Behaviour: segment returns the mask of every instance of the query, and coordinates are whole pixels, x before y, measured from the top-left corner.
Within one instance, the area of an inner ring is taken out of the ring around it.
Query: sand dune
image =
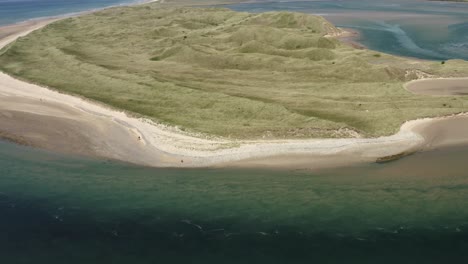
[[[433,147],[455,143],[468,143],[468,137],[466,133],[453,134],[451,129],[447,129],[451,124],[468,131],[468,117],[462,116],[447,118],[415,120],[405,123],[397,134],[388,137],[372,138],[289,140],[270,140],[242,141],[188,134],[173,127],[162,126],[144,118],[135,118],[121,111],[84,99],[64,94],[42,87],[15,79],[0,72],[0,136],[27,144],[55,151],[121,160],[144,165],[164,167],[200,167],[209,166],[276,167],[315,168],[351,164],[349,163],[374,161],[379,157],[395,155],[404,152],[413,152],[429,146]],[[28,33],[47,24],[50,20],[18,25],[14,34],[11,26],[8,27],[8,35],[0,41],[0,48]],[[0,33],[5,32],[5,28],[1,28]],[[446,141],[447,136],[452,139]]]

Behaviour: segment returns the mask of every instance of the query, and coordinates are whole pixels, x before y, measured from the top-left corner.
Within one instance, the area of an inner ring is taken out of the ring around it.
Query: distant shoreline
[[[4,102],[0,106],[0,117],[3,134],[14,134],[29,144],[38,147],[60,152],[121,160],[143,165],[159,167],[206,167],[219,166],[317,169],[316,168],[341,166],[362,162],[374,162],[381,158],[422,150],[430,143],[432,147],[450,144],[443,141],[439,144],[431,138],[431,127],[442,121],[463,119],[468,124],[466,115],[415,120],[403,124],[399,132],[392,136],[376,138],[318,139],[298,140],[232,140],[221,138],[204,138],[200,135],[188,134],[175,128],[156,124],[143,118],[132,117],[121,111],[84,99],[64,94],[15,79],[0,72],[0,100]],[[17,32],[13,32],[11,25],[9,35],[0,40],[0,49],[16,39],[57,20],[57,18],[17,25]],[[456,144],[468,143],[468,138],[461,135]]]

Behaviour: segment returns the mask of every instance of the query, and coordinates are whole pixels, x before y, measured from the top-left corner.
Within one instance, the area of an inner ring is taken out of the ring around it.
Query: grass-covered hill
[[[354,49],[329,36],[339,32],[336,28],[321,17],[297,13],[280,12],[257,14],[240,13],[223,9],[175,8],[164,8],[155,5],[115,8],[79,17],[64,19],[20,39],[0,52],[0,68],[9,74],[65,92],[76,94],[145,116],[160,122],[177,126],[190,131],[241,138],[349,137],[359,133],[366,136],[376,136],[394,133],[404,121],[421,117],[441,115],[468,110],[466,97],[433,97],[412,95],[402,87],[403,83],[422,74],[460,75],[468,72],[468,64],[462,61],[434,62],[421,62],[394,57],[372,51]]]

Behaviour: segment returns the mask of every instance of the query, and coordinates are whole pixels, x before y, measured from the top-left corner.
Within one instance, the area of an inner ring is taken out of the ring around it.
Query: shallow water
[[[468,4],[462,3],[413,0],[348,0],[346,1],[285,1],[271,2],[259,1],[254,3],[230,5],[228,7],[235,10],[253,12],[280,11],[295,11],[322,15],[335,24],[341,27],[351,28],[361,32],[361,37],[357,41],[371,49],[393,54],[418,58],[436,60],[443,60],[456,58],[468,60]]]
[[[468,261],[468,177],[465,164],[468,157],[468,147],[446,149],[417,154],[398,161],[381,165],[374,164],[315,172],[299,171],[239,170],[215,169],[158,169],[141,167],[115,162],[63,156],[2,142],[0,148],[0,254],[7,263],[114,263],[283,263],[310,263],[315,260],[328,263],[418,263],[463,263]]]

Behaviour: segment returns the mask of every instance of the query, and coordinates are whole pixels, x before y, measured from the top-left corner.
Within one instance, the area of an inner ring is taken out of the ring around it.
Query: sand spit
[[[176,128],[157,124],[147,119],[133,117],[123,112],[89,100],[65,94],[19,80],[0,72],[0,135],[13,140],[16,138],[23,143],[55,151],[121,160],[143,165],[162,167],[197,167],[220,166],[263,167],[314,168],[345,165],[356,162],[365,162],[374,161],[381,157],[416,151],[424,148],[428,142],[434,147],[447,142],[435,140],[435,136],[430,131],[441,122],[454,122],[468,130],[468,117],[460,116],[449,118],[425,119],[406,122],[397,134],[388,137],[372,138],[289,140],[233,140],[188,134]],[[34,21],[28,26],[18,24],[16,32],[9,26],[7,36],[0,41],[0,49],[20,37],[49,23],[54,20]],[[468,138],[462,133],[457,143],[468,142]],[[0,32],[4,32],[5,28],[0,28]]]

